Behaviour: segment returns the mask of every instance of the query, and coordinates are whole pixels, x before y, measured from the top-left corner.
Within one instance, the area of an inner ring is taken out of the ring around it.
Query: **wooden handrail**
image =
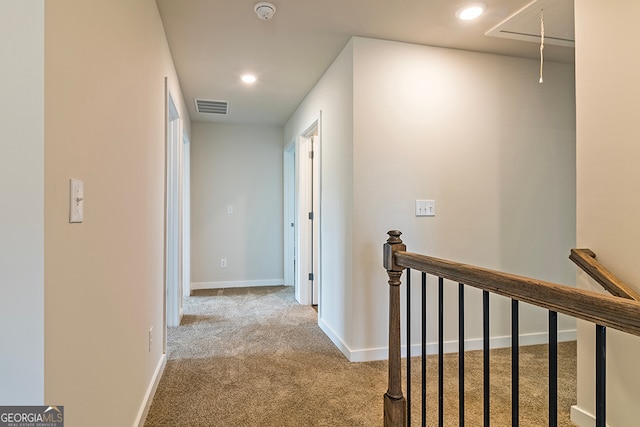
[[[606,290],[613,295],[624,298],[640,301],[640,295],[629,286],[609,271],[596,260],[596,254],[589,249],[571,249],[570,259],[579,267],[597,282]]]
[[[580,319],[635,335],[640,337],[640,302],[557,284],[468,265],[403,251],[394,251],[394,264],[428,273],[507,297]]]
[[[604,295],[600,293],[469,265],[408,252],[400,237],[401,231],[393,230],[388,232],[389,238],[383,249],[383,263],[389,277],[389,387],[384,397],[384,427],[407,426],[407,402],[402,394],[401,381],[400,299],[399,290],[403,269],[409,268],[543,308],[596,324],[598,346],[596,367],[596,400],[603,407],[596,411],[596,421],[604,426],[605,376],[604,360],[606,351],[604,338],[605,326],[640,337],[640,296],[598,263],[593,252],[587,249],[572,249],[570,258],[613,295]]]

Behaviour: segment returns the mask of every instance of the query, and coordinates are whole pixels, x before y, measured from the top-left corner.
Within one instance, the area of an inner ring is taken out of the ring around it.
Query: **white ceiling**
[[[554,38],[573,39],[573,0],[485,0],[489,9],[475,22],[463,22],[456,19],[455,12],[470,1],[458,0],[405,0],[396,2],[388,0],[272,0],[277,9],[275,16],[269,21],[259,20],[253,11],[256,0],[156,0],[158,5],[191,120],[230,123],[283,125],[352,36],[360,36],[539,59],[539,41],[540,9],[544,9],[545,35],[545,61],[574,62],[573,47],[552,45]],[[196,113],[194,98],[229,102],[226,116]],[[257,74],[258,80],[252,87],[241,84],[240,75],[246,72]],[[484,35],[506,20],[506,31],[497,31],[498,37]],[[518,40],[503,38],[511,33],[534,33]]]

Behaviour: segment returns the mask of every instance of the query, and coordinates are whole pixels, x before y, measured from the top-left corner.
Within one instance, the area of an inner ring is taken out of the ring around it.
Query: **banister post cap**
[[[406,244],[405,246],[400,238],[401,233],[399,230],[392,230],[387,233],[389,236],[386,243],[383,246],[383,262],[384,268],[388,271],[402,272],[405,269],[395,264],[394,259],[394,252],[399,251],[406,251]]]

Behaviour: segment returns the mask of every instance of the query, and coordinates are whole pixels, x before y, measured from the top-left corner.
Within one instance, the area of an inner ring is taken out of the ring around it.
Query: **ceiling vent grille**
[[[228,114],[228,101],[211,100],[199,99],[195,99],[196,109],[197,113],[224,115]]]

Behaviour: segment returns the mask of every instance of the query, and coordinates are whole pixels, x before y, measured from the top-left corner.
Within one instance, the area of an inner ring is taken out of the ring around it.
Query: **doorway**
[[[284,284],[287,286],[293,286],[295,290],[295,296],[296,300],[300,301],[297,270],[297,250],[296,225],[297,221],[296,214],[296,141],[292,141],[285,146],[283,162],[283,182],[284,186],[283,190],[284,202],[283,210],[284,250]]]
[[[164,345],[166,353],[166,328],[178,326],[182,317],[183,281],[185,274],[183,270],[184,246],[184,226],[183,222],[184,212],[184,183],[183,179],[184,171],[183,165],[184,133],[183,126],[176,105],[167,85],[167,79],[165,78],[166,124],[165,159],[165,268],[164,292],[165,308],[164,312],[165,336]]]
[[[299,135],[297,141],[293,141],[285,147],[284,158],[285,204],[284,208],[285,226],[284,236],[285,248],[285,283],[295,285],[295,299],[301,304],[321,307],[320,250],[320,145],[320,120],[318,119]]]

